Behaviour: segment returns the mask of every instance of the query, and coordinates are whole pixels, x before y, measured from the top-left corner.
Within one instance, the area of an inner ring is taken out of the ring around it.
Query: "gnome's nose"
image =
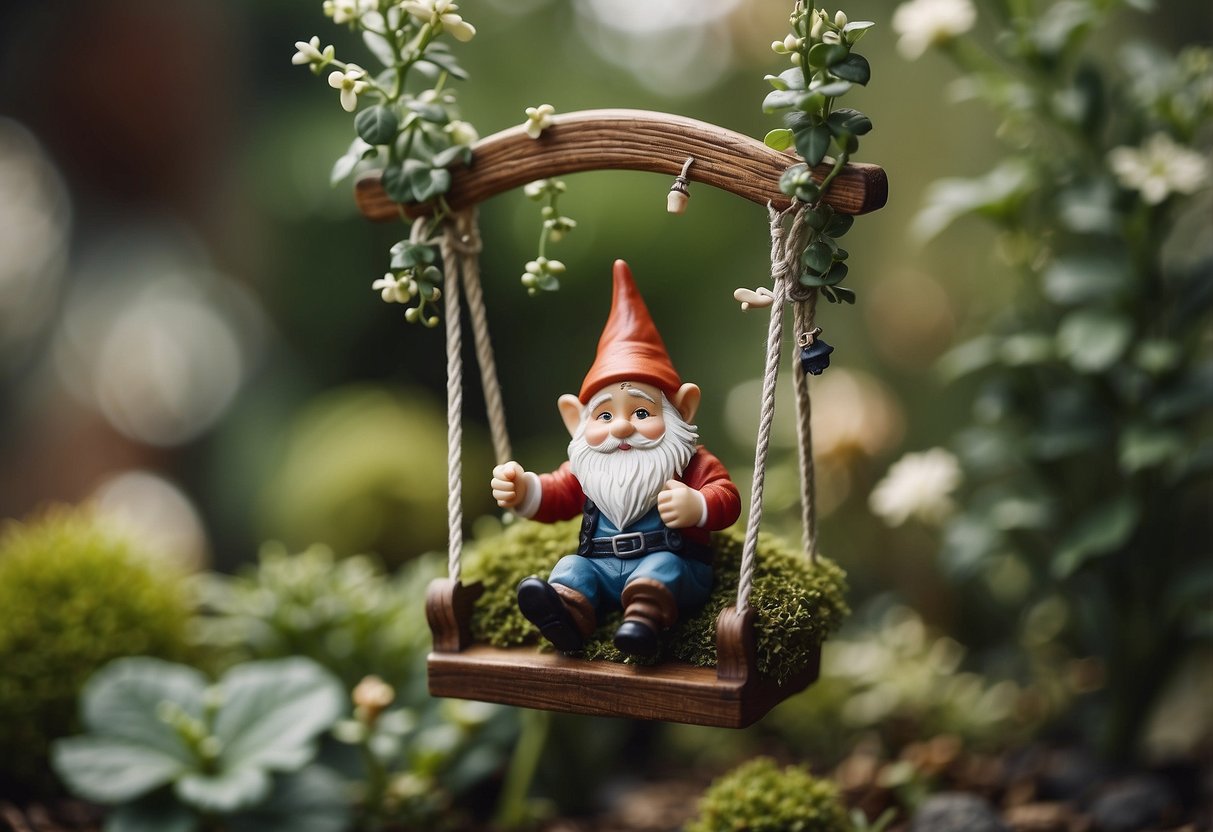
[[[635,432],[635,427],[628,419],[616,419],[611,424],[610,431],[611,435],[617,438],[622,439],[626,438]]]

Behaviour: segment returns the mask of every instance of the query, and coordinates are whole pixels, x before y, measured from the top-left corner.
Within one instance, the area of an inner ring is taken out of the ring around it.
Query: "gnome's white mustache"
[[[626,444],[630,449],[645,450],[657,447],[662,444],[663,436],[651,439],[637,432],[626,438],[620,438],[610,434],[600,444],[587,446],[593,451],[604,454],[614,453],[622,445]]]

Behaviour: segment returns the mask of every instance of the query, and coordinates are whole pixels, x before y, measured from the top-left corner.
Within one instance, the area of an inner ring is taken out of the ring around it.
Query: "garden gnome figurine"
[[[583,515],[578,551],[559,560],[547,582],[532,576],[518,586],[519,609],[560,651],[577,651],[596,628],[599,609],[621,604],[625,617],[613,640],[626,653],[646,657],[658,651],[658,633],[674,624],[682,610],[704,603],[710,592],[713,574],[709,532],[730,526],[740,516],[740,495],[719,460],[697,444],[696,427],[691,423],[701,399],[698,386],[681,381],[624,260],[614,263],[612,307],[592,365],[577,395],[561,395],[557,406],[570,435],[569,460],[553,473],[536,475],[512,460],[494,468],[491,488],[499,506],[547,523]]]

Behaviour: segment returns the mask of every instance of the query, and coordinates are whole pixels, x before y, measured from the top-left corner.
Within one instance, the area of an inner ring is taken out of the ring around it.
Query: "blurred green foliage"
[[[310,402],[287,426],[281,460],[263,487],[260,507],[265,538],[282,540],[289,548],[300,548],[321,540],[340,555],[374,551],[389,565],[399,564],[419,553],[446,547],[446,495],[441,474],[446,468],[446,416],[430,394],[417,390],[394,391],[358,386],[331,391]],[[474,433],[465,433],[465,457],[469,470],[488,470],[484,452]],[[487,488],[482,491],[468,490],[466,511],[474,515],[488,502]]]
[[[782,769],[771,758],[761,757],[745,763],[714,781],[701,799],[697,816],[685,826],[686,832],[792,832],[849,832],[851,826],[835,785],[827,780],[815,778],[805,767],[789,766]]]
[[[754,607],[758,671],[782,683],[812,662],[821,643],[840,626],[849,609],[844,599],[845,579],[842,569],[823,557],[812,567],[804,554],[770,536],[760,536],[750,605]],[[503,647],[538,641],[538,633],[517,609],[516,585],[529,574],[546,578],[560,558],[576,550],[579,520],[547,525],[523,520],[510,526],[502,535],[485,538],[467,554],[466,581],[482,581],[486,590],[477,602],[472,621],[473,637]],[[744,538],[744,531],[728,530],[714,534],[716,581],[710,598],[700,610],[676,623],[664,636],[662,650],[655,661],[666,655],[700,666],[716,665],[716,620],[722,608],[735,603]],[[612,637],[622,618],[617,610],[602,617],[598,630],[585,645],[584,656],[591,660],[633,661],[613,647]]]
[[[349,827],[349,812],[342,782],[334,772],[312,764],[318,749],[316,738],[331,727],[345,707],[345,694],[338,680],[311,660],[296,658],[247,663],[231,668],[214,686],[204,674],[187,666],[144,657],[117,659],[91,677],[82,693],[81,708],[86,734],[57,740],[53,747],[53,766],[76,795],[112,808],[104,826],[110,832],[134,832],[151,829],[174,832],[253,831],[341,832]]]
[[[24,798],[56,790],[47,762],[49,743],[78,729],[77,698],[87,679],[110,660],[123,656],[146,655],[177,659],[189,654],[185,633],[192,608],[185,587],[185,577],[171,561],[141,550],[137,544],[100,521],[87,509],[54,508],[23,522],[9,522],[0,536],[0,794]]]
[[[1002,32],[990,45],[970,37],[946,47],[962,73],[959,90],[995,110],[1008,152],[990,173],[973,179],[940,181],[929,192],[917,229],[929,237],[966,214],[984,217],[999,229],[998,248],[1021,276],[1018,293],[982,335],[954,349],[941,363],[949,380],[970,376],[978,386],[970,425],[954,438],[970,482],[961,511],[946,528],[941,561],[948,574],[963,582],[1011,558],[1029,577],[1014,595],[1012,614],[1025,623],[1034,603],[1060,597],[1067,610],[1070,645],[1081,655],[1098,656],[1107,675],[1100,705],[1089,726],[1109,754],[1130,754],[1151,708],[1187,649],[1212,636],[1208,589],[1213,580],[1208,521],[1213,465],[1208,413],[1213,400],[1213,372],[1207,336],[1213,293],[1213,239],[1208,236],[1209,199],[1192,193],[1208,184],[1207,135],[1213,123],[1213,51],[1194,46],[1172,55],[1133,39],[1110,46],[1094,36],[1120,16],[1121,4],[1068,0],[1044,16],[1024,15],[1008,4],[990,3]]]

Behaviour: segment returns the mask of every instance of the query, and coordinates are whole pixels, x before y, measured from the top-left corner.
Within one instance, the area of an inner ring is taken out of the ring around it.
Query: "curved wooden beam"
[[[519,125],[482,139],[473,146],[472,165],[453,168],[453,182],[446,199],[456,211],[537,179],[584,171],[626,169],[676,176],[689,156],[694,158],[687,179],[716,187],[765,206],[769,202],[781,210],[789,206],[789,198],[777,189],[780,175],[796,162],[795,157],[769,148],[761,141],[712,124],[680,116],[640,110],[602,109],[557,115],[538,139],[530,139]],[[885,206],[888,188],[885,171],[874,164],[848,164],[834,181],[825,200],[843,214],[863,214]],[[360,178],[355,187],[356,200],[363,215],[377,221],[400,218],[402,209],[409,218],[427,213],[428,206],[414,204],[402,206],[390,200],[382,188],[378,171]],[[831,168],[831,163],[822,163],[813,170],[819,182]]]

